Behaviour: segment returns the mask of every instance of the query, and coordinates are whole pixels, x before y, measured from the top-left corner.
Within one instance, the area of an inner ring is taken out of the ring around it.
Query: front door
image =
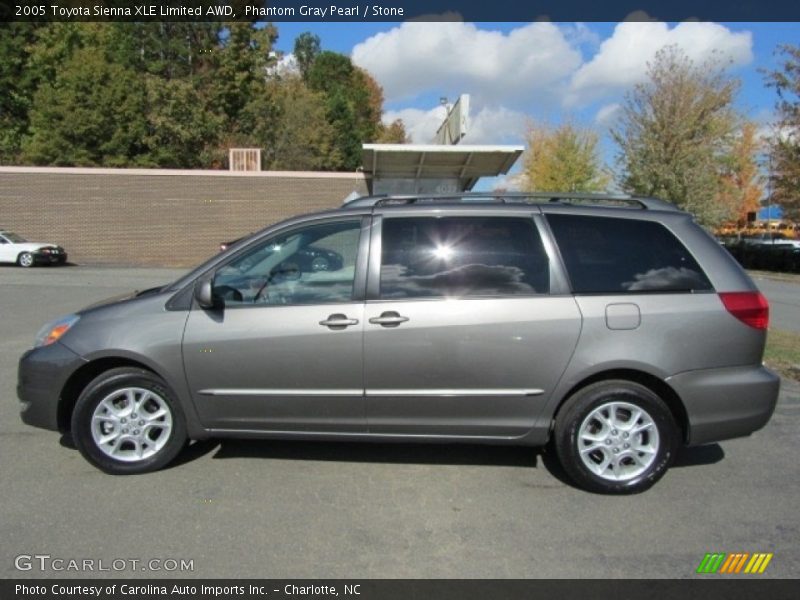
[[[0,234],[0,262],[15,262],[17,257],[14,254],[14,248],[12,244]]]
[[[212,310],[193,308],[187,322],[183,345],[184,364],[191,391],[204,426],[217,429],[298,432],[364,432],[365,426],[363,391],[363,301],[358,292],[364,277],[357,277],[357,265],[365,258],[366,244],[359,243],[368,233],[367,219],[352,217],[305,224],[252,245],[216,271],[212,287],[220,306]]]

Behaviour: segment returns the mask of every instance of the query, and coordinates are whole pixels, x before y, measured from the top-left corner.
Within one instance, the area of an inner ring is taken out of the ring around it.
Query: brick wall
[[[71,262],[97,264],[192,266],[218,251],[218,245],[291,216],[336,207],[352,192],[367,193],[366,179],[359,173],[275,172],[245,173],[132,169],[95,169],[0,167],[0,227],[14,231],[31,241],[45,241],[60,244],[67,250]]]

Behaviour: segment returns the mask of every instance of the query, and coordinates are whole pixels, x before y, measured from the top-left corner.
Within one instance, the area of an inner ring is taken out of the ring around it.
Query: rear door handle
[[[385,327],[395,327],[405,322],[409,321],[409,317],[402,316],[398,313],[394,311],[388,311],[383,313],[378,317],[369,318],[369,323],[381,325]]]
[[[356,319],[349,319],[346,315],[339,313],[331,315],[326,319],[319,322],[320,325],[328,327],[332,329],[343,329],[349,326],[358,324],[360,322]]]

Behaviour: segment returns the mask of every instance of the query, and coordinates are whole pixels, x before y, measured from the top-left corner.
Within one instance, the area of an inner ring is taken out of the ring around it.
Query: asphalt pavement
[[[74,267],[25,270],[3,266],[0,277],[0,577],[167,576],[305,578],[364,577],[406,578],[517,577],[528,578],[691,577],[706,552],[774,552],[774,557],[763,577],[800,577],[800,465],[793,455],[797,446],[800,385],[785,380],[775,415],[766,428],[749,437],[684,451],[677,464],[651,491],[631,497],[608,497],[585,493],[568,485],[550,457],[528,448],[505,447],[237,441],[204,442],[188,447],[173,467],[144,476],[112,477],[95,470],[56,433],[30,428],[19,421],[15,390],[17,361],[43,322],[106,297],[171,281],[181,273],[169,270]],[[773,325],[800,331],[800,285],[758,281],[773,304]],[[125,568],[94,573],[52,570],[52,559],[99,560]],[[191,562],[193,571],[144,571],[151,559]],[[45,570],[18,571],[19,556],[50,555]]]
[[[770,304],[770,326],[778,329],[800,333],[800,283],[770,278],[760,275],[755,275],[754,280],[763,293],[767,296]]]

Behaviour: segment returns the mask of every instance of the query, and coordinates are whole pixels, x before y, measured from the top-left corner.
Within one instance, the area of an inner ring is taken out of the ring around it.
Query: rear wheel
[[[34,264],[34,258],[32,254],[28,252],[22,252],[18,257],[17,262],[19,266],[26,268],[32,267]]]
[[[153,471],[165,466],[179,453],[187,438],[185,423],[178,403],[174,395],[163,380],[149,371],[135,368],[116,368],[102,374],[90,383],[78,399],[72,418],[73,439],[84,457],[99,469],[112,474],[132,474]]]
[[[646,490],[662,477],[674,459],[679,443],[678,429],[670,410],[656,394],[642,385],[627,381],[616,380],[596,383],[581,390],[568,399],[557,416],[554,437],[555,446],[560,462],[570,478],[581,487],[590,491],[615,494],[637,493]]]

